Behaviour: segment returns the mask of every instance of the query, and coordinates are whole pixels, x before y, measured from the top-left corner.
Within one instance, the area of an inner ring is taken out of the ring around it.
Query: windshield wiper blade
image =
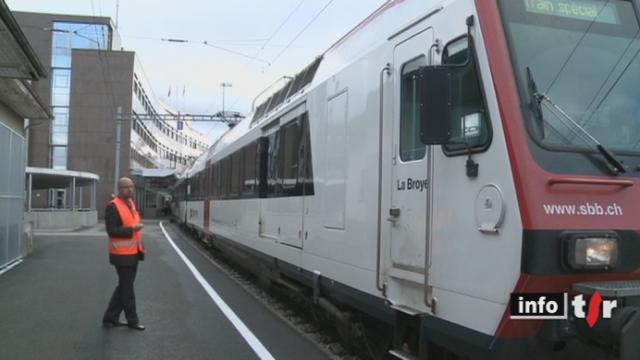
[[[624,165],[614,156],[612,152],[608,149],[582,126],[578,123],[561,108],[556,104],[545,94],[539,93],[530,67],[526,67],[528,85],[530,94],[532,110],[540,122],[547,122],[544,118],[542,108],[542,104],[545,100],[550,104],[579,131],[574,133],[584,140],[585,138],[593,142],[597,150],[601,154],[611,167],[608,167],[613,175],[618,175],[626,172]],[[541,126],[541,133],[544,134],[544,126]]]
[[[612,167],[611,170],[614,175],[618,175],[626,172],[626,168],[624,166],[613,154],[610,150],[609,150],[598,140],[583,127],[578,123],[559,106],[552,101],[546,94],[541,94],[537,93],[533,96],[537,98],[540,104],[544,101],[546,101],[574,126],[577,129],[585,136],[580,136],[585,140],[585,137],[596,145],[595,146],[598,151]]]

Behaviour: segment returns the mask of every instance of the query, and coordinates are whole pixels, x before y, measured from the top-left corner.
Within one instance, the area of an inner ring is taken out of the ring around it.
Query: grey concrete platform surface
[[[124,328],[104,328],[101,324],[101,317],[117,281],[115,270],[108,262],[106,235],[98,227],[82,231],[50,233],[36,235],[33,253],[17,266],[0,276],[0,359],[255,359],[260,358],[209,296],[167,240],[157,224],[145,222],[145,243],[148,258],[140,264],[136,281],[136,294],[139,317],[148,330],[140,332]],[[164,223],[165,227],[176,244],[218,294],[275,359],[327,359],[323,352],[268,310],[190,245],[173,226]]]

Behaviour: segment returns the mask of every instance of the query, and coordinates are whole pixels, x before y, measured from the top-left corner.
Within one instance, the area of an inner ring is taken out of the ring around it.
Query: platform
[[[101,323],[102,316],[117,281],[115,270],[108,262],[106,234],[101,226],[76,231],[36,233],[34,252],[21,263],[0,276],[0,347],[4,359],[258,359],[327,359],[325,353],[270,311],[200,253],[171,224],[163,224],[176,246],[193,266],[191,270],[164,234],[157,222],[145,223],[146,260],[140,264],[135,285],[138,313],[147,330],[141,332],[123,328],[104,328]],[[228,307],[225,313],[194,275],[194,270],[202,276],[201,280],[213,290]],[[230,319],[229,311],[237,317],[235,324]],[[239,330],[238,321],[246,327]]]

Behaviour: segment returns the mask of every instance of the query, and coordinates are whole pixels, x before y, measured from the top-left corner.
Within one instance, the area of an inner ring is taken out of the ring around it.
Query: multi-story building
[[[32,45],[36,53],[50,71],[50,81],[35,85],[36,92],[49,105],[54,117],[52,123],[30,129],[28,136],[28,166],[81,171],[97,174],[101,178],[96,190],[99,214],[101,216],[105,204],[114,194],[117,177],[130,175],[161,174],[165,176],[180,170],[207,148],[207,137],[191,128],[188,122],[182,123],[167,120],[167,116],[174,113],[160,102],[153,94],[134,52],[122,50],[120,39],[110,19],[106,17],[80,16],[19,12],[13,13]],[[51,189],[34,198],[34,207],[64,207],[68,204],[67,189]],[[161,200],[156,192],[141,188],[139,201],[155,207]],[[165,169],[155,173],[148,169]]]
[[[131,144],[131,156],[132,168],[136,169],[153,168],[161,168],[182,169],[208,148],[208,141],[206,136],[193,129],[189,121],[184,121],[180,130],[177,121],[164,121],[160,118],[152,115],[180,115],[158,100],[153,93],[147,91],[151,88],[144,77],[141,65],[136,60],[135,67],[133,88],[134,94],[134,101],[132,111],[133,118]]]

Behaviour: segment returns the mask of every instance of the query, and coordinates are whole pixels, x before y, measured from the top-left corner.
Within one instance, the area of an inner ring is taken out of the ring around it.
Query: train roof
[[[222,135],[220,139],[205,152],[203,161],[198,160],[190,167],[189,173],[195,173],[205,166],[205,161],[222,150],[228,145],[236,141],[258,124],[266,122],[278,116],[286,111],[310,90],[367,53],[390,39],[396,33],[424,17],[430,10],[434,10],[450,0],[389,0],[381,6],[346,34],[299,72],[287,84],[275,91],[251,113],[234,127]]]

